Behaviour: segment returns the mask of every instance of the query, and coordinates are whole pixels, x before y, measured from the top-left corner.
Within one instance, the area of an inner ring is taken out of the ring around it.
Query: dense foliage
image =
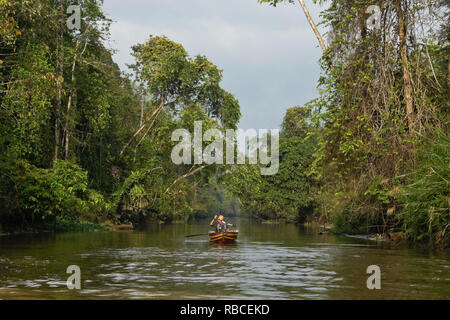
[[[311,173],[321,186],[315,196],[316,214],[323,221],[334,222],[335,230],[343,232],[375,232],[380,233],[402,231],[406,237],[415,240],[429,239],[447,246],[450,240],[447,232],[449,225],[449,163],[448,126],[450,66],[450,53],[449,6],[447,1],[398,0],[386,1],[332,1],[319,1],[328,5],[321,15],[321,24],[327,27],[328,46],[323,49],[322,65],[323,73],[319,83],[321,97],[308,105],[312,111],[311,122],[316,124],[319,145],[315,152]],[[291,0],[258,0],[275,6],[283,2],[296,3]],[[313,29],[315,26],[309,15],[304,1],[299,1]],[[378,6],[380,14],[374,24],[374,11],[367,10],[374,5]],[[319,43],[324,43],[321,35],[316,33]]]
[[[450,172],[449,161],[450,139],[449,133],[436,130],[431,137],[423,137],[423,144],[420,148],[419,158],[409,183],[405,187],[402,195],[405,208],[402,214],[406,236],[410,239],[417,241],[427,241],[430,243],[444,244],[450,231],[450,215],[449,180]]]
[[[139,224],[148,221],[186,220],[220,213],[235,214],[242,208],[249,215],[262,219],[284,219],[300,222],[313,219],[334,224],[334,231],[353,233],[400,233],[407,239],[443,245],[449,245],[449,111],[450,51],[449,6],[447,1],[403,0],[339,0],[317,1],[328,6],[321,13],[321,23],[327,30],[326,45],[303,0],[257,0],[275,6],[280,3],[300,4],[322,48],[322,76],[319,82],[320,97],[304,106],[289,108],[281,124],[279,171],[271,176],[260,175],[261,165],[239,165],[173,164],[170,154],[177,143],[170,139],[174,130],[183,128],[193,133],[194,122],[201,120],[204,129],[235,129],[241,115],[238,100],[221,87],[222,71],[204,56],[190,56],[183,47],[164,36],[150,35],[146,42],[132,46],[132,75],[123,74],[112,59],[113,52],[105,47],[111,21],[105,17],[99,0],[69,1],[81,5],[82,18],[79,30],[67,28],[67,0],[0,0],[0,225],[24,228],[50,225],[64,230],[78,225],[90,229],[93,223],[106,222]],[[374,24],[368,7],[377,5],[381,12]]]
[[[203,210],[191,195],[196,193],[208,199],[211,181],[219,169],[212,166],[175,166],[170,159],[172,147],[171,134],[177,127],[192,130],[194,120],[203,120],[205,128],[235,128],[240,116],[239,104],[233,95],[220,87],[222,72],[204,56],[190,57],[182,46],[163,36],[150,36],[148,41],[132,48],[136,63],[131,66],[134,72],[133,77],[122,73],[112,59],[113,52],[104,46],[111,22],[102,11],[102,1],[1,0],[0,5],[0,133],[0,224],[4,227],[34,228],[51,225],[66,229],[84,221],[97,223],[106,221],[139,223],[152,218],[156,220],[189,219],[193,213]],[[81,5],[81,22],[79,30],[68,28],[66,10],[70,4]],[[222,200],[213,197],[208,206],[220,205]],[[227,205],[222,210],[237,210],[235,206]]]
[[[287,110],[283,123],[279,144],[279,169],[276,175],[261,176],[258,167],[250,164],[235,166],[223,179],[229,191],[238,196],[245,210],[253,216],[262,219],[286,219],[291,221],[306,222],[306,217],[313,209],[313,190],[315,183],[309,175],[311,168],[316,142],[315,137],[307,134],[313,130],[307,121],[307,108],[295,107]]]

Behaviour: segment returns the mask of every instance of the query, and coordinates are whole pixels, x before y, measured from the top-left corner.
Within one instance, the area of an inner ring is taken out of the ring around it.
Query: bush
[[[51,224],[47,224],[43,226],[46,229],[50,229],[54,231],[62,232],[69,231],[79,231],[83,232],[92,231],[107,231],[111,229],[107,226],[105,226],[93,223],[87,222],[76,222],[64,220],[57,220]]]
[[[449,186],[450,174],[449,161],[450,139],[449,134],[439,130],[435,130],[432,137],[423,137],[424,145],[419,154],[418,161],[416,168],[412,174],[412,180],[409,185],[405,186],[402,195],[405,206],[402,215],[404,223],[404,230],[406,237],[414,241],[427,241],[439,245],[448,246],[450,241],[449,233],[450,231],[450,207]]]
[[[35,167],[24,160],[1,158],[0,163],[0,176],[2,183],[0,187],[0,224],[12,228],[38,228],[44,226],[55,226],[58,220],[60,224],[64,221],[72,223],[83,222],[90,222],[97,223],[104,218],[106,213],[111,209],[111,205],[107,202],[101,194],[88,188],[87,173],[77,165],[66,161],[57,161],[52,169],[44,169]]]

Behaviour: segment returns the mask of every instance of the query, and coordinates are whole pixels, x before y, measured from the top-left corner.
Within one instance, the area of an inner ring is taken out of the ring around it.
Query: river
[[[329,234],[319,235],[316,231],[289,224],[261,224],[242,220],[237,222],[240,233],[238,241],[233,245],[219,246],[210,244],[206,233],[209,229],[207,222],[191,224],[154,225],[143,231],[70,233],[0,236],[0,299],[450,299],[450,252],[408,248],[394,249],[378,243]],[[69,290],[65,282],[69,276],[66,272],[68,265],[78,265],[81,271],[81,290]],[[381,271],[381,289],[368,290],[366,283],[369,276],[366,272],[369,265],[378,265]],[[205,236],[185,238],[185,235],[205,232]]]

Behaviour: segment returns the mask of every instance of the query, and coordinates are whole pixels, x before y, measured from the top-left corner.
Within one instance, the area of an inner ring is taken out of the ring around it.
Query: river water
[[[240,234],[237,242],[233,245],[211,245],[206,234],[209,229],[207,222],[194,224],[154,225],[143,231],[71,233],[5,236],[0,236],[0,299],[450,299],[450,252],[421,249],[400,249],[390,248],[373,242],[328,234],[320,235],[314,230],[302,228],[288,224],[257,224],[243,220],[237,222]],[[81,271],[81,290],[68,290],[66,283],[68,276],[66,270],[69,265],[78,265]],[[381,271],[381,290],[369,290],[366,283],[369,276],[366,272],[368,265],[378,265]],[[204,236],[186,238],[185,235],[204,232]]]

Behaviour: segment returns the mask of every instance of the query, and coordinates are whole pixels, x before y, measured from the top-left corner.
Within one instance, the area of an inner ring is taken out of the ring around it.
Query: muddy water
[[[224,246],[211,245],[206,234],[209,229],[206,222],[188,225],[154,225],[143,231],[46,234],[36,235],[0,236],[0,299],[220,299],[450,299],[450,252],[418,249],[394,249],[367,241],[332,235],[319,235],[315,231],[285,224],[269,225],[237,221],[240,234],[236,244]],[[68,290],[66,283],[69,274],[65,272],[69,265],[79,265],[81,272],[81,290]],[[366,269],[370,265],[378,265],[381,271],[381,290],[368,290]],[[185,235],[205,232],[205,236],[186,238]]]

